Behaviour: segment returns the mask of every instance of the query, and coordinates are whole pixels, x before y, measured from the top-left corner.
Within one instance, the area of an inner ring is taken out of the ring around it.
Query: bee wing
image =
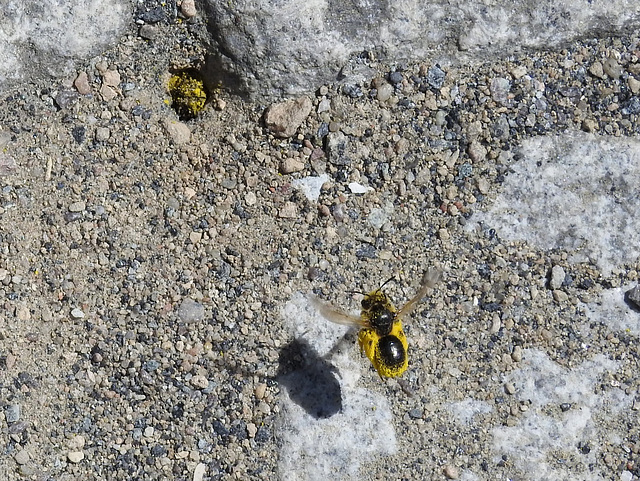
[[[323,317],[332,322],[339,324],[362,328],[370,327],[368,323],[359,316],[351,315],[330,305],[314,296],[308,296],[311,303]]]
[[[420,288],[414,297],[407,302],[398,313],[397,318],[401,319],[409,314],[414,310],[418,303],[427,293],[431,289],[442,279],[442,271],[432,267],[427,270],[423,276],[422,283]]]

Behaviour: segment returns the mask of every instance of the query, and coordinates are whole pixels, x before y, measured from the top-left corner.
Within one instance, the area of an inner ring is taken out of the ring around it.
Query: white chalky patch
[[[605,323],[612,331],[622,331],[640,337],[640,315],[637,311],[632,309],[625,301],[625,292],[636,286],[636,282],[622,287],[604,290],[597,302],[591,302],[584,305],[585,310],[587,315],[592,321]]]
[[[625,433],[611,432],[611,419],[622,410],[630,407],[632,398],[617,387],[608,386],[604,389],[600,389],[601,377],[607,371],[616,371],[618,363],[600,354],[572,369],[568,369],[550,360],[544,352],[527,348],[523,353],[522,367],[506,375],[505,382],[515,383],[517,400],[527,403],[529,409],[520,416],[516,425],[511,427],[505,426],[494,428],[492,432],[494,439],[493,447],[496,453],[495,463],[499,461],[502,455],[507,455],[509,462],[526,473],[531,473],[531,478],[540,481],[549,481],[561,479],[601,479],[589,470],[589,465],[598,465],[601,461],[599,454],[601,445],[605,443],[620,443]],[[582,461],[582,471],[563,467],[562,460],[570,457]],[[588,446],[588,452],[580,451],[579,444]],[[569,407],[565,412],[559,407],[565,403]]]
[[[590,261],[598,266],[606,277],[613,268],[636,260],[640,243],[640,226],[637,210],[640,187],[640,141],[630,138],[603,137],[585,133],[578,132],[556,136],[541,136],[525,140],[519,150],[524,158],[512,163],[496,199],[487,212],[476,212],[471,219],[483,224],[487,228],[494,228],[502,239],[522,240],[546,249],[557,248],[566,249],[573,253],[572,260],[576,262]]]

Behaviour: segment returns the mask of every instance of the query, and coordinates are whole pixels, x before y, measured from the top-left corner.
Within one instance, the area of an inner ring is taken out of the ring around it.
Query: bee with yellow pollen
[[[421,285],[418,291],[399,311],[395,308],[390,299],[382,290],[391,279],[375,290],[365,295],[361,302],[361,311],[360,316],[351,315],[321,301],[316,298],[312,298],[313,303],[323,317],[332,322],[359,328],[358,337],[358,343],[362,352],[366,355],[381,378],[397,377],[403,374],[408,366],[408,342],[402,326],[402,320],[414,310],[422,298],[441,280],[442,273],[439,269],[431,268],[424,274]]]

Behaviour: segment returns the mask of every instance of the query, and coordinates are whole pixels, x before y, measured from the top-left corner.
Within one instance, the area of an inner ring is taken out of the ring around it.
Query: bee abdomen
[[[407,356],[403,344],[399,338],[394,335],[387,335],[380,338],[378,345],[378,353],[382,364],[391,370],[401,369],[407,363]]]

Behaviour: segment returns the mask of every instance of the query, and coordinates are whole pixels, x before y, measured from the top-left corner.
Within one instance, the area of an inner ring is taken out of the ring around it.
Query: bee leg
[[[398,384],[404,393],[409,397],[413,397],[415,393],[415,392],[411,387],[407,381],[401,378],[397,378],[397,380]]]
[[[363,337],[362,337],[359,332],[358,339],[358,343],[360,350],[361,356],[365,354],[365,350]]]

